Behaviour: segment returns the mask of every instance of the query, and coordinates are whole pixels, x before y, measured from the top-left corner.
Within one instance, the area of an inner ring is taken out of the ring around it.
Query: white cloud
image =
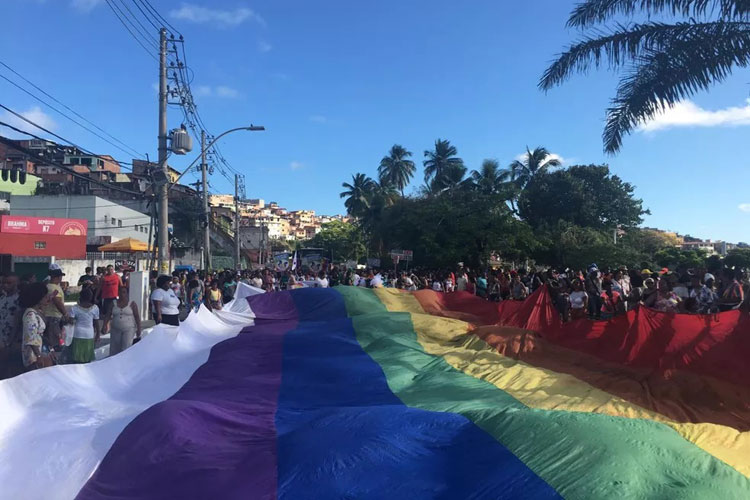
[[[71,4],[77,9],[84,12],[88,12],[90,11],[100,4],[104,0],[72,0]]]
[[[743,204],[738,205],[738,209],[744,212],[746,212],[750,213],[750,203],[741,203]]]
[[[233,10],[213,9],[192,4],[187,3],[183,3],[180,8],[170,12],[170,16],[176,19],[202,24],[212,24],[218,27],[235,27],[247,21],[255,21],[264,25],[264,20],[251,9],[244,7],[239,7]]]
[[[264,53],[270,52],[272,49],[272,45],[269,43],[265,41],[259,41],[258,44],[258,48],[259,52]]]
[[[746,105],[741,107],[730,107],[713,111],[704,109],[691,101],[687,100],[680,102],[658,114],[652,119],[640,125],[638,131],[647,133],[675,127],[705,127],[750,125],[750,99]]]
[[[22,116],[46,129],[53,131],[57,128],[57,123],[38,106],[35,106],[27,110],[20,112]],[[47,135],[43,131],[8,112],[4,111],[0,118],[3,121],[17,128],[37,135],[43,136]],[[12,138],[20,138],[29,139],[30,137],[24,134],[21,134],[11,130],[0,126],[3,130],[2,135]],[[4,133],[7,129],[8,133]]]
[[[558,160],[563,166],[570,164],[576,160],[573,158],[565,158],[557,154],[552,153],[547,158],[552,159]],[[527,159],[528,153],[524,151],[524,153],[517,155],[514,159],[522,162]]]
[[[192,92],[194,96],[210,96],[214,93],[213,92],[211,87],[206,85],[199,85],[192,89]]]
[[[309,117],[309,121],[316,123],[322,124],[327,123],[327,117],[322,115],[312,115]]]
[[[291,171],[292,170],[298,170],[303,168],[304,166],[304,164],[298,161],[292,161],[290,164]]]
[[[217,86],[216,89],[216,95],[219,97],[233,99],[237,98],[241,95],[238,90],[225,86]]]
[[[194,97],[216,97],[228,99],[235,99],[240,97],[241,95],[239,91],[230,87],[222,85],[214,87],[207,85],[198,85],[191,88]]]

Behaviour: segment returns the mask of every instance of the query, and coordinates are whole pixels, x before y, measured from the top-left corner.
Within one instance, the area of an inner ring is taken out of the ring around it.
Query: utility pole
[[[235,269],[239,271],[241,262],[240,255],[240,229],[239,194],[239,175],[235,173]]]
[[[204,268],[207,272],[211,267],[210,236],[210,215],[208,199],[207,180],[207,175],[205,131],[201,130],[201,157],[202,179],[203,203],[204,215],[205,219],[204,224],[204,251],[205,261]]]
[[[168,181],[169,177],[167,162],[167,101],[168,97],[167,90],[167,33],[165,28],[161,28],[160,33],[159,78],[159,112],[158,135],[158,168],[164,173],[164,178]],[[169,181],[159,186],[158,197],[158,270],[160,274],[169,274],[168,210],[168,195]]]

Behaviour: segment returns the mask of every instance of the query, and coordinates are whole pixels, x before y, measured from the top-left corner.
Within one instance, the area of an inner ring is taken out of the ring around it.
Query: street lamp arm
[[[248,127],[239,127],[228,130],[215,137],[205,148],[207,150],[211,148],[219,139],[229,134],[234,132],[243,130],[250,131],[264,131],[266,127],[260,126],[255,126],[251,125]],[[173,186],[179,182],[181,178],[191,170],[196,163],[201,157],[199,154],[193,161],[178,177],[175,181],[168,186],[168,190],[171,190]]]

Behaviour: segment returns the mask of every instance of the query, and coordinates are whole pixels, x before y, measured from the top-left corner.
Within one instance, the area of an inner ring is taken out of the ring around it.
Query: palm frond
[[[716,23],[686,23],[668,24],[655,22],[641,24],[617,25],[611,32],[598,31],[592,36],[586,37],[571,46],[564,52],[547,68],[539,82],[540,89],[547,91],[563,82],[574,73],[586,74],[591,68],[598,68],[606,62],[610,69],[615,69],[632,61],[649,50],[660,50],[671,45],[676,41],[689,39],[697,36],[702,31],[712,29]],[[750,27],[747,23],[725,22],[723,26],[726,31],[747,31]]]
[[[568,27],[585,28],[598,23],[602,23],[614,17],[630,17],[637,13],[642,13],[647,16],[664,15],[701,19],[711,15],[717,15],[726,20],[738,20],[747,19],[750,12],[750,3],[746,0],[587,0],[575,6],[567,22]]]
[[[708,89],[711,85],[723,81],[735,66],[746,67],[750,64],[750,27],[739,29],[731,23],[715,22],[686,39],[676,40],[671,46],[659,51],[652,51],[639,57],[629,75],[622,79],[607,115],[607,121],[603,135],[605,152],[614,153],[620,149],[623,136],[648,119],[653,118],[656,114],[699,91]]]

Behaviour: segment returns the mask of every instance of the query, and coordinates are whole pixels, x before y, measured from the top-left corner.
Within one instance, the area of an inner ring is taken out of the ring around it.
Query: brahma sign
[[[58,259],[86,259],[86,243],[88,224],[86,219],[68,219],[47,217],[9,216],[0,217],[0,254],[8,254],[15,256],[54,257]]]
[[[0,232],[10,234],[36,234],[49,235],[72,236],[86,236],[87,232],[87,220],[83,219],[46,218],[22,216],[2,216],[2,228]]]

